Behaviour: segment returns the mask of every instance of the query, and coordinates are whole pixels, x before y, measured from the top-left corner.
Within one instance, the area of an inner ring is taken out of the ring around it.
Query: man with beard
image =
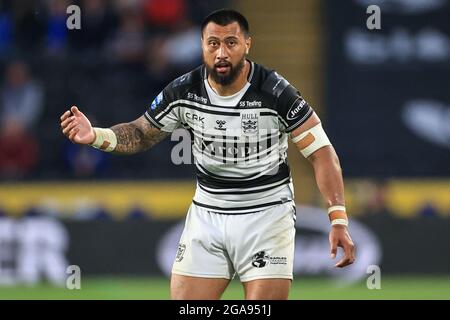
[[[104,151],[122,154],[131,154],[147,150],[178,128],[184,128],[190,133],[197,174],[197,189],[188,213],[172,271],[170,296],[174,299],[219,299],[232,278],[237,274],[243,284],[246,299],[287,299],[292,280],[295,236],[295,208],[292,183],[287,160],[288,136],[295,143],[299,150],[313,165],[318,186],[327,204],[331,225],[329,238],[332,258],[336,257],[337,247],[344,248],[344,257],[334,266],[343,267],[354,262],[354,246],[347,229],[348,223],[345,209],[343,180],[338,158],[321,125],[319,118],[297,90],[279,74],[245,58],[251,47],[248,22],[239,12],[224,9],[212,13],[203,21],[201,38],[204,64],[170,83],[155,99],[142,117],[129,123],[118,124],[110,128],[92,128],[87,118],[75,107],[61,115],[61,126],[64,134],[74,143],[87,144]]]

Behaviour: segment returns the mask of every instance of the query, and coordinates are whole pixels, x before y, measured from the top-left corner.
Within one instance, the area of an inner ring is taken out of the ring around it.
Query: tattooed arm
[[[74,106],[70,111],[66,111],[61,117],[61,126],[63,134],[75,143],[80,144],[92,145],[102,150],[119,154],[132,154],[144,151],[166,138],[170,133],[162,131],[154,126],[143,116],[131,122],[119,124],[114,126],[109,129],[93,128],[90,122],[86,116]]]
[[[112,153],[119,154],[133,154],[147,150],[167,137],[170,133],[162,131],[154,126],[143,116],[131,122],[119,124],[110,128],[116,134],[117,140],[117,145]]]

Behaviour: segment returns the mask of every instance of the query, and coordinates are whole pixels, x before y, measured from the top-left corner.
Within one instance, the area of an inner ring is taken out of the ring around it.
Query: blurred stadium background
[[[128,157],[113,156],[88,148],[70,144],[60,132],[59,117],[70,105],[76,105],[92,119],[94,125],[106,127],[138,118],[164,86],[176,77],[201,63],[199,22],[212,10],[227,6],[238,9],[248,17],[253,38],[251,59],[275,69],[299,89],[321,117],[339,155],[345,175],[347,206],[352,219],[351,230],[358,249],[358,262],[346,270],[333,270],[327,242],[328,221],[310,166],[294,149],[290,156],[298,208],[295,278],[291,299],[450,299],[450,6],[447,0],[359,0],[243,1],[169,0],[28,0],[12,1],[2,0],[0,4],[0,299],[169,299],[168,275],[185,215],[195,188],[193,167],[172,165],[170,157],[173,142],[165,141],[147,153]],[[368,30],[366,7],[372,3],[381,7],[381,30]],[[68,30],[66,8],[73,3],[81,7],[81,30]],[[68,265],[78,265],[81,270],[81,290],[65,289]],[[369,290],[366,285],[373,264],[381,269],[381,290]],[[243,299],[239,282],[235,280],[225,295],[226,299]]]

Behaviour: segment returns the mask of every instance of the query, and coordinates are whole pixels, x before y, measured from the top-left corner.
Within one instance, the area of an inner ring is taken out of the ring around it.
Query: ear
[[[245,40],[246,50],[246,54],[248,55],[250,50],[252,41],[251,37],[249,37]]]

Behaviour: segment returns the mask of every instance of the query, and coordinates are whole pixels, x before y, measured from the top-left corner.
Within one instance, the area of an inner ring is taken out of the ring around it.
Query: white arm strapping
[[[315,126],[309,129],[297,136],[292,138],[292,142],[297,143],[303,139],[307,138],[312,141],[306,145],[306,147],[300,150],[304,157],[306,158],[319,149],[323,147],[331,144],[325,132],[322,127],[321,122]],[[306,137],[309,136],[309,138]]]
[[[93,128],[94,132],[95,130],[96,137],[95,141],[91,144],[91,146],[97,149],[107,152],[112,152],[115,148],[117,145],[117,138],[115,134],[111,129],[107,128],[108,129],[102,128]]]

